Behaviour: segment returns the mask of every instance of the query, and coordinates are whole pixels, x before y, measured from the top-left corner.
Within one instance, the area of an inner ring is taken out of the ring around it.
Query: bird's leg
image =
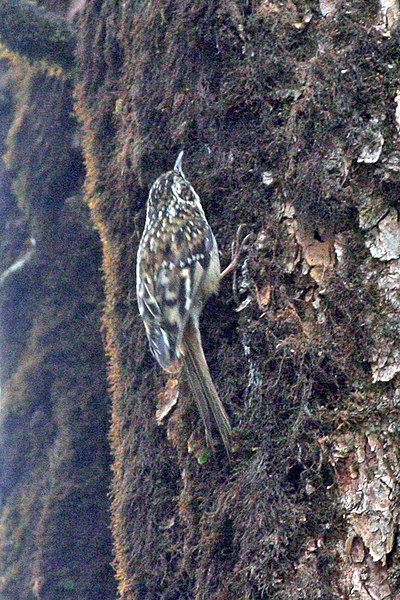
[[[251,234],[248,234],[240,243],[240,236],[241,232],[245,226],[244,224],[240,224],[238,228],[235,239],[232,243],[231,256],[231,261],[229,265],[224,269],[220,276],[220,281],[226,277],[229,273],[236,271],[238,264],[239,258],[245,244],[249,238]]]

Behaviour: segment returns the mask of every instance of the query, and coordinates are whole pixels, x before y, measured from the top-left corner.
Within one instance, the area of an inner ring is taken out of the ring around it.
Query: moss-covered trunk
[[[107,439],[109,420],[104,357],[100,332],[100,308],[103,299],[100,275],[100,247],[81,196],[84,171],[79,147],[76,143],[76,124],[73,114],[71,83],[48,74],[14,58],[0,65],[0,131],[2,156],[8,127],[7,168],[1,162],[0,205],[0,383],[0,597],[5,600],[63,600],[79,598],[83,600],[110,600],[116,596],[111,566],[111,543],[108,522],[109,453]]]
[[[105,323],[114,400],[112,437],[114,453],[113,524],[121,598],[274,599],[390,598],[399,593],[396,538],[398,509],[399,327],[399,114],[399,38],[396,27],[397,12],[384,3],[366,1],[188,1],[88,0],[83,17],[79,57],[79,113],[86,131],[87,196],[103,242],[106,283]],[[205,349],[217,387],[235,425],[236,448],[231,469],[222,458],[200,465],[187,446],[193,430],[201,440],[202,426],[184,387],[175,410],[158,427],[154,413],[169,384],[150,356],[135,302],[135,258],[148,188],[157,175],[172,166],[179,149],[185,148],[185,172],[199,193],[222,251],[222,263],[228,263],[231,242],[240,223],[245,223],[253,238],[239,270],[234,294],[230,283],[206,306],[202,321]]]

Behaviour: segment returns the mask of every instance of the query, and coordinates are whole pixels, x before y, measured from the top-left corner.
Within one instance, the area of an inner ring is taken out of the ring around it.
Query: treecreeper
[[[221,273],[218,249],[214,235],[207,220],[198,195],[183,173],[181,151],[173,169],[159,176],[150,189],[147,205],[146,221],[137,256],[137,298],[140,314],[143,320],[152,355],[166,372],[176,372],[182,365],[203,422],[207,445],[213,449],[212,428],[216,425],[229,457],[231,446],[231,424],[211,377],[203,350],[199,326],[199,319],[207,299],[218,292],[220,280],[237,266],[237,252],[229,266]]]

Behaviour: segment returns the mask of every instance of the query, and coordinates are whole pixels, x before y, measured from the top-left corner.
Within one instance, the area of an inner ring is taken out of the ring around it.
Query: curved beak
[[[184,152],[182,149],[179,154],[175,162],[174,167],[174,171],[178,173],[180,175],[185,179],[186,179],[182,168],[182,161]]]

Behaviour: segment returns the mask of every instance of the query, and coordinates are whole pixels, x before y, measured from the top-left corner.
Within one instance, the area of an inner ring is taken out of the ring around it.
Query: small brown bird
[[[178,157],[173,170],[163,174],[155,181],[149,192],[146,221],[137,256],[137,298],[140,313],[144,323],[152,354],[164,370],[174,372],[182,361],[192,393],[197,404],[204,425],[207,444],[213,448],[212,424],[214,420],[229,456],[231,441],[231,427],[229,419],[213,383],[203,351],[199,327],[199,317],[209,296],[218,292],[220,278],[235,268],[237,259],[221,274],[217,243],[205,216],[199,197],[182,172],[182,151]]]

